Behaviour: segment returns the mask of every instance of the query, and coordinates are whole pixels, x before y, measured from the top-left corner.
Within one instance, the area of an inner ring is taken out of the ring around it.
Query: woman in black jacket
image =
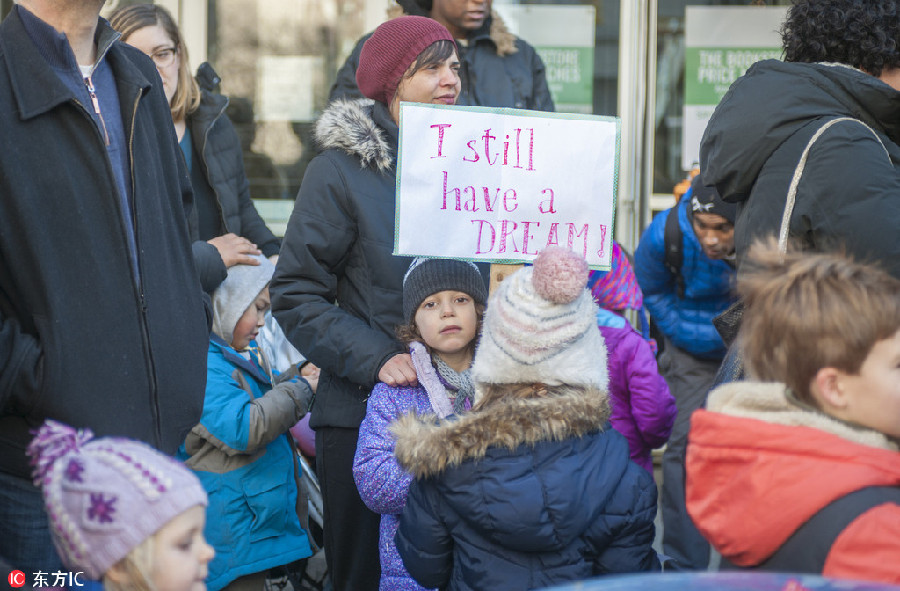
[[[270,288],[275,316],[291,342],[322,369],[310,425],[316,429],[316,458],[324,505],[326,555],[335,590],[377,590],[380,575],[378,545],[380,515],[371,512],[361,501],[352,477],[352,463],[369,393],[378,380],[393,386],[416,384],[416,375],[405,347],[394,337],[394,327],[402,323],[402,279],[411,259],[392,255],[394,234],[396,163],[400,101],[453,105],[460,92],[459,62],[454,39],[444,27],[430,18],[407,16],[382,23],[362,49],[357,80],[367,99],[334,101],[316,124],[316,137],[323,151],[309,163],[284,239],[283,249]]]
[[[114,12],[110,20],[112,26],[122,34],[122,40],[146,53],[156,64],[170,106],[176,133],[190,173],[195,202],[189,223],[193,240],[193,256],[204,290],[210,293],[224,280],[228,268],[237,264],[258,264],[252,255],[262,254],[275,260],[280,248],[280,241],[267,227],[255,208],[249,194],[249,182],[245,174],[240,141],[225,111],[229,100],[225,97],[200,90],[192,76],[186,47],[180,32],[168,11],[159,5],[143,4],[124,7]]]

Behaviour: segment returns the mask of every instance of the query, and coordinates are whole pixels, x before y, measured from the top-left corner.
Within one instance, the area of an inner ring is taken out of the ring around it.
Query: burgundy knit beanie
[[[403,75],[422,51],[437,41],[444,40],[455,42],[452,36],[444,26],[430,18],[415,16],[403,16],[388,21],[380,25],[363,45],[356,75],[357,84],[363,95],[369,98],[389,105],[395,94]]]

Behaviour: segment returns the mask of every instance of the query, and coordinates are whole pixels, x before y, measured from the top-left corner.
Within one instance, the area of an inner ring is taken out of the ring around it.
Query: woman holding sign
[[[366,401],[376,381],[393,386],[416,385],[416,373],[406,349],[394,336],[394,327],[402,323],[402,282],[411,258],[392,256],[394,237],[396,162],[399,137],[399,106],[401,101],[453,105],[460,92],[458,52],[451,34],[433,19],[411,16],[394,19],[379,26],[363,47],[356,79],[366,99],[332,102],[316,124],[316,138],[323,150],[308,166],[287,228],[276,272],[270,287],[274,314],[291,342],[321,368],[319,386],[311,414],[311,425],[316,431],[317,466],[324,502],[326,560],[336,590],[377,590],[380,572],[378,546],[380,515],[370,511],[361,500],[353,480],[352,466],[360,424],[366,412]]]

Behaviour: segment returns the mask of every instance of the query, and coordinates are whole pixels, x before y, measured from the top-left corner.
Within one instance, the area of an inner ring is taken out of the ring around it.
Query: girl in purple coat
[[[669,438],[676,415],[676,405],[665,381],[659,373],[653,343],[635,330],[622,314],[625,309],[638,310],[643,329],[647,323],[642,307],[642,295],[630,263],[618,244],[614,242],[610,272],[592,272],[588,283],[595,301],[600,307],[597,317],[599,329],[605,341],[608,353],[609,390],[612,407],[611,425],[627,439],[632,460],[652,473],[651,450],[662,446]]]
[[[381,514],[379,550],[381,563],[380,591],[423,590],[408,574],[395,547],[394,538],[412,477],[398,465],[394,456],[394,438],[388,427],[391,422],[413,410],[419,415],[431,414],[440,419],[469,410],[475,392],[469,370],[481,325],[487,293],[481,273],[473,263],[446,259],[415,259],[403,279],[403,315],[408,324],[398,329],[399,337],[409,343],[412,360],[418,379],[418,385],[397,387],[378,382],[368,400],[366,417],[361,424],[353,468],[354,477],[362,499],[371,510]]]

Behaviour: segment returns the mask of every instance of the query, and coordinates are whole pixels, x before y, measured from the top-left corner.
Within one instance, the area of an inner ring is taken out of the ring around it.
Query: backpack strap
[[[669,210],[664,229],[664,264],[668,271],[675,277],[677,294],[678,298],[683,298],[685,293],[685,281],[681,272],[683,257],[683,236],[679,220],[679,209],[681,201],[677,205]]]
[[[830,120],[823,124],[815,133],[808,142],[802,153],[791,180],[779,232],[778,243],[779,249],[782,254],[786,252],[790,221],[794,207],[797,192],[808,158],[810,150],[819,138],[833,125],[842,122],[855,122],[864,127],[874,136],[884,150],[890,163],[890,154],[878,134],[867,124],[852,117],[840,117]]]
[[[851,523],[868,510],[880,505],[891,502],[900,505],[900,486],[869,486],[850,493],[831,502],[800,526],[776,552],[765,561],[753,567],[738,567],[723,557],[721,570],[742,571],[785,572],[816,574],[822,574],[829,553],[836,539]]]

